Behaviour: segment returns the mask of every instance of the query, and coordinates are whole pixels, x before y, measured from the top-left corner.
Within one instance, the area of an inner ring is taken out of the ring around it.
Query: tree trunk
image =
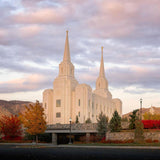
[[[36,143],[38,143],[38,135],[36,135]]]

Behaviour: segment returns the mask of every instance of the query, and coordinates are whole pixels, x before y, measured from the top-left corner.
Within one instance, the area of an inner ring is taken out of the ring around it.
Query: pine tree
[[[38,142],[38,134],[43,134],[46,129],[46,122],[44,116],[44,110],[42,106],[40,105],[38,101],[37,101],[35,105],[34,106],[30,104],[28,108],[26,105],[26,112],[25,110],[24,114],[20,114],[20,117],[23,124],[26,129],[26,132],[30,134],[31,135],[35,135],[36,137],[36,142]]]
[[[78,116],[76,116],[76,120],[75,123],[79,123]]]
[[[92,123],[90,118],[89,118],[84,122],[87,123]]]
[[[137,112],[140,111],[138,109],[136,110],[134,110],[130,116],[129,123],[130,121],[129,128],[131,129],[135,129],[135,121],[138,120]]]
[[[97,127],[98,135],[101,137],[105,137],[106,135],[107,129],[108,119],[104,113],[103,115],[102,111],[99,115],[99,116],[97,120]]]
[[[121,129],[121,118],[116,110],[113,114],[113,116],[111,120],[110,119],[109,127],[112,133],[113,132],[119,132]]]

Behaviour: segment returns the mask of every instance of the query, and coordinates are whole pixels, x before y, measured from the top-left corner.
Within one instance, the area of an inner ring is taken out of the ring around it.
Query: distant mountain
[[[160,114],[160,107],[156,107],[152,106],[149,108],[142,108],[142,115],[146,113],[146,112],[150,112],[152,114]],[[132,112],[128,112],[130,113],[127,113],[123,115],[122,114],[122,118],[126,118],[129,119],[130,117],[128,116],[132,114]]]
[[[33,104],[33,102],[25,101],[16,101],[18,100],[10,101],[0,100],[0,117],[1,119],[2,115],[6,115],[8,116],[12,114],[14,115],[18,115],[18,113],[23,112],[24,112],[25,108],[25,106],[28,106],[29,104]]]

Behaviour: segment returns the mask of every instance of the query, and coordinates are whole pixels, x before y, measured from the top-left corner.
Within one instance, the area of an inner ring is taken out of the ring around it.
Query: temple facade
[[[98,115],[102,112],[110,119],[111,119],[113,113],[116,109],[121,117],[122,113],[122,104],[121,100],[117,98],[113,99],[111,94],[108,88],[108,82],[105,76],[104,64],[103,57],[103,46],[102,49],[99,75],[96,81],[96,88],[94,91],[88,84],[79,84],[74,75],[74,66],[71,61],[70,54],[68,35],[68,30],[66,33],[66,37],[64,53],[63,60],[59,65],[59,73],[53,82],[53,89],[48,89],[44,90],[43,95],[43,105],[45,112],[47,124],[54,124],[59,123],[64,124],[68,124],[70,118],[74,123],[78,118],[79,123],[85,123],[86,119],[90,119],[93,124],[97,122]]]

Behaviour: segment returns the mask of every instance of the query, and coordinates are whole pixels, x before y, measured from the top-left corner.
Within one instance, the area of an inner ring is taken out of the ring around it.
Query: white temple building
[[[96,89],[93,91],[89,85],[85,84],[79,84],[74,75],[74,66],[71,61],[70,54],[68,35],[68,30],[66,33],[66,37],[64,53],[63,60],[59,65],[59,74],[53,82],[53,89],[48,89],[44,90],[43,95],[43,106],[45,111],[47,124],[54,124],[59,123],[64,124],[68,124],[70,117],[74,123],[76,120],[77,115],[79,123],[84,123],[89,117],[93,124],[97,122],[98,115],[102,112],[110,119],[111,119],[113,113],[116,109],[121,117],[122,113],[122,103],[120,99],[112,99],[112,95],[108,89],[108,82],[105,76],[104,64],[103,59],[103,46],[102,49],[102,53],[101,58],[99,75],[96,81]]]

